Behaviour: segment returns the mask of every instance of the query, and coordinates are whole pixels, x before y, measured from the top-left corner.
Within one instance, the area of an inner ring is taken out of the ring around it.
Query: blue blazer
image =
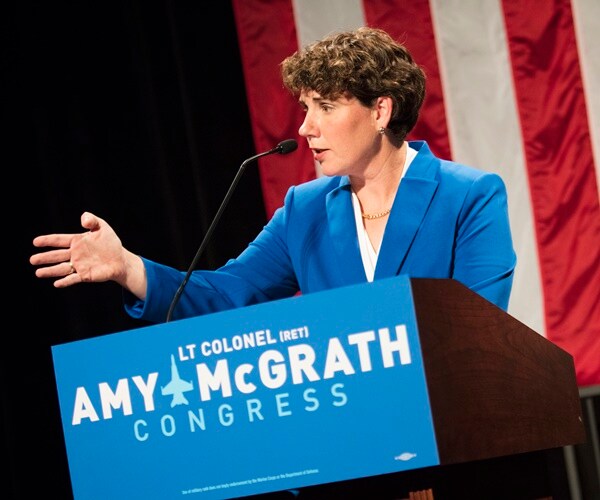
[[[435,157],[425,141],[411,141],[410,146],[418,152],[401,182],[391,211],[381,245],[374,276],[375,280],[403,274],[414,277],[455,279],[503,309],[507,309],[516,260],[509,224],[505,184],[499,176]],[[284,202],[253,242],[236,258],[215,271],[194,271],[173,313],[173,319],[195,316],[292,296],[299,292],[305,294],[367,281],[358,245],[349,178],[336,176],[319,178],[288,189]],[[144,258],[148,283],[146,301],[141,301],[125,292],[125,309],[131,316],[153,322],[164,322],[171,301],[186,273]]]

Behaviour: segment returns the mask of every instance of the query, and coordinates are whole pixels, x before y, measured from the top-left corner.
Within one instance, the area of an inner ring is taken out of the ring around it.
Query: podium
[[[100,498],[148,498],[148,492],[166,488],[155,498],[177,498],[195,494],[202,498],[292,498],[290,490],[300,491],[300,498],[343,498],[354,493],[372,498],[407,498],[410,491],[426,488],[435,498],[503,498],[494,495],[511,480],[517,490],[510,498],[539,498],[553,496],[555,475],[550,468],[559,448],[586,441],[572,356],[455,280],[417,279],[401,276],[372,283],[342,288],[52,347],[70,470],[75,497]],[[170,378],[155,366],[170,357]]]
[[[457,282],[450,280],[412,279],[411,283],[418,324],[441,465],[564,446],[585,441],[580,402],[572,357],[567,353],[512,317]]]

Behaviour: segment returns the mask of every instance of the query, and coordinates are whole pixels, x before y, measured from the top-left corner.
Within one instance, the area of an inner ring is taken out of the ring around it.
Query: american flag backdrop
[[[573,355],[579,387],[600,384],[600,0],[233,0],[254,140],[257,151],[269,150],[284,138],[296,138],[303,116],[297,103],[282,87],[278,63],[298,48],[333,31],[366,25],[383,28],[407,46],[428,76],[427,96],[419,122],[409,138],[426,140],[436,155],[499,173],[507,184],[510,216],[518,262],[508,313]],[[267,157],[258,161],[267,216],[281,205],[287,188],[320,175],[304,140],[300,140],[298,151],[283,160]],[[273,162],[284,162],[286,167],[272,168]]]

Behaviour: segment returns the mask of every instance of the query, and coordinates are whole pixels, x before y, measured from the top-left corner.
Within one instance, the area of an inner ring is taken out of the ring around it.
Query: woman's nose
[[[314,136],[314,123],[310,117],[309,113],[306,113],[303,121],[298,131],[299,135],[306,138],[310,136]]]

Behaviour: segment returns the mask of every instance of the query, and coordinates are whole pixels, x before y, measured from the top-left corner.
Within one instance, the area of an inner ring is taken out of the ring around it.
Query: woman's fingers
[[[30,263],[33,265],[46,265],[59,263],[63,263],[69,261],[70,257],[70,248],[65,248],[61,249],[50,250],[43,252],[37,253],[30,256]]]

